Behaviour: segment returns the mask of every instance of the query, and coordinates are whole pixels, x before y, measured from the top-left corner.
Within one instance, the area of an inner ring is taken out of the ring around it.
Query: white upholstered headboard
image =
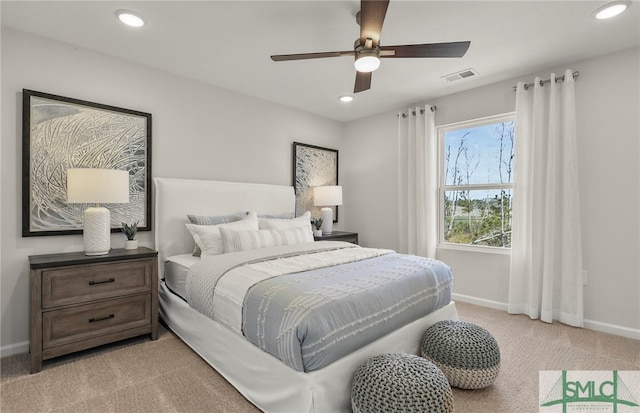
[[[173,255],[192,252],[194,242],[185,225],[188,221],[187,214],[204,215],[210,216],[231,214],[243,211],[254,211],[260,214],[282,214],[295,212],[295,194],[292,186],[285,186],[262,184],[166,178],[154,178],[155,194],[155,247],[159,252],[161,266],[164,258]]]

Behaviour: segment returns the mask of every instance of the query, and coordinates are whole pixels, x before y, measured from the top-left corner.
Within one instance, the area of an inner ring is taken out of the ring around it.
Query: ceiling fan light
[[[340,101],[345,103],[352,102],[354,98],[350,95],[342,95],[344,96],[340,96],[339,99]]]
[[[134,27],[140,27],[144,26],[145,22],[143,18],[138,14],[134,12],[127,10],[117,10],[116,13],[117,18],[123,23],[129,26]]]
[[[595,10],[593,14],[595,18],[600,20],[605,19],[611,18],[620,14],[626,10],[630,3],[629,1],[615,1],[606,4],[602,6]]]
[[[367,72],[372,72],[378,69],[380,65],[380,59],[374,54],[367,54],[363,53],[357,56],[354,64],[355,68],[358,72],[369,73]]]

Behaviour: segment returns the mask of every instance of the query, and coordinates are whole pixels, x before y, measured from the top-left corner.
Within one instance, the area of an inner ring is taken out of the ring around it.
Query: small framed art
[[[338,185],[338,150],[300,143],[298,142],[293,142],[293,184],[295,189],[296,201],[296,216],[300,215],[307,211],[311,211],[313,219],[321,217],[320,208],[313,205],[313,187],[319,186]],[[335,205],[333,214],[334,222],[338,222],[338,207]]]

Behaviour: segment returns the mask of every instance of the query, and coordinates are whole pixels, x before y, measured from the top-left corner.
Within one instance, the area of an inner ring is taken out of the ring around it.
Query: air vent
[[[469,68],[461,71],[443,76],[441,77],[444,79],[449,82],[451,82],[471,77],[476,76],[478,73],[473,69]]]

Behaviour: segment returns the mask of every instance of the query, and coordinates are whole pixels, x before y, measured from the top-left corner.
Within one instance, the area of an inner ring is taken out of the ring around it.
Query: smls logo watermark
[[[640,371],[617,371],[539,371],[539,399],[540,413],[578,413],[585,412],[640,413],[640,406],[637,402],[640,398]]]

